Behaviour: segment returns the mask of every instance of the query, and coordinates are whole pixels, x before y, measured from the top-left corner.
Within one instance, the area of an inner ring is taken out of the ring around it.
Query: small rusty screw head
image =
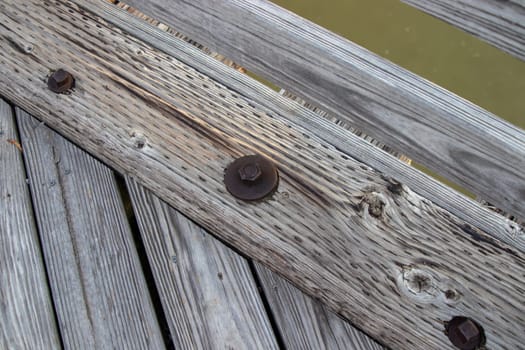
[[[224,178],[224,182],[228,191],[236,198],[247,201],[254,201],[262,199],[273,193],[277,189],[279,178],[276,166],[268,159],[260,155],[252,155],[239,158],[230,164],[225,171]]]
[[[452,344],[462,350],[474,350],[479,348],[485,342],[485,338],[483,330],[481,326],[471,319],[463,316],[455,316],[450,321],[445,323],[445,332]]]
[[[253,182],[257,180],[261,177],[262,173],[259,164],[255,162],[256,163],[248,163],[243,166],[238,170],[241,180]]]
[[[75,80],[72,74],[62,69],[58,69],[58,70],[52,73],[49,77],[47,83],[48,88],[52,91],[59,94],[67,92],[74,87]]]

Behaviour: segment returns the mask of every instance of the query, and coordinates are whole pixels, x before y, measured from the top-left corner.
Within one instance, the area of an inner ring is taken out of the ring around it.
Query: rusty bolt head
[[[446,334],[453,345],[462,350],[474,350],[479,348],[485,341],[484,333],[482,327],[470,318],[460,316],[456,316],[449,321],[445,323],[445,330]]]
[[[238,170],[241,180],[253,182],[257,180],[261,177],[262,173],[262,172],[258,163],[247,163]]]
[[[52,73],[49,77],[47,82],[48,88],[52,91],[56,93],[65,93],[74,87],[75,80],[72,74],[62,69],[58,69],[58,70]]]
[[[262,199],[270,195],[277,189],[279,178],[278,172],[276,167],[271,161],[264,157],[259,155],[252,155],[239,158],[230,164],[225,171],[224,178],[224,182],[228,191],[236,198],[247,201],[254,201]]]

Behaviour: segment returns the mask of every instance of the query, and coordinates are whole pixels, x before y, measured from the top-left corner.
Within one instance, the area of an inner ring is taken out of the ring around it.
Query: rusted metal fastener
[[[482,327],[473,320],[469,318],[461,316],[455,316],[450,321],[445,323],[445,333],[453,345],[462,350],[473,350],[477,349],[485,343],[485,336]]]
[[[268,159],[260,155],[249,155],[237,159],[229,165],[225,171],[224,178],[224,182],[229,193],[239,199],[247,201],[254,201],[263,199],[273,193],[277,188],[279,180],[279,176],[276,166]]]
[[[74,87],[75,80],[72,74],[62,69],[58,69],[58,70],[52,73],[49,77],[47,83],[48,88],[52,91],[59,94],[67,92]]]

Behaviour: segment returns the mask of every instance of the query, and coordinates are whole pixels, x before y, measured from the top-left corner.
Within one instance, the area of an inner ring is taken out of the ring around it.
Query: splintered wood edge
[[[241,251],[282,274],[305,292],[321,300],[369,334],[390,347],[407,349],[450,348],[443,323],[458,314],[471,317],[483,325],[489,346],[519,348],[524,324],[522,297],[524,253],[497,241],[411,191],[408,187],[384,176],[284,117],[285,110],[278,113],[206,76],[172,57],[156,50],[69,2],[8,1],[0,5],[2,51],[0,57],[4,71],[0,78],[0,93],[70,138],[118,170],[130,175],[179,210]],[[260,153],[272,159],[279,167],[281,178],[279,190],[270,200],[254,204],[235,201],[225,190],[222,181],[223,169],[235,158],[249,153]],[[75,73],[76,89],[67,95],[56,95],[46,89],[45,76],[59,66]],[[24,50],[28,43],[32,44],[33,50]],[[135,140],[141,134],[140,146]]]

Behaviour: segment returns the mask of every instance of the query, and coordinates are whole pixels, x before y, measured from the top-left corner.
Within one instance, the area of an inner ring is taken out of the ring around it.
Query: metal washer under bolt
[[[279,178],[277,167],[268,159],[260,155],[250,155],[239,158],[234,161],[226,168],[224,176],[224,182],[229,193],[239,199],[246,201],[255,201],[263,199],[275,192],[278,186]]]
[[[452,344],[460,350],[475,350],[485,343],[485,338],[483,328],[478,323],[471,319],[463,316],[457,316],[445,323],[445,332]]]

